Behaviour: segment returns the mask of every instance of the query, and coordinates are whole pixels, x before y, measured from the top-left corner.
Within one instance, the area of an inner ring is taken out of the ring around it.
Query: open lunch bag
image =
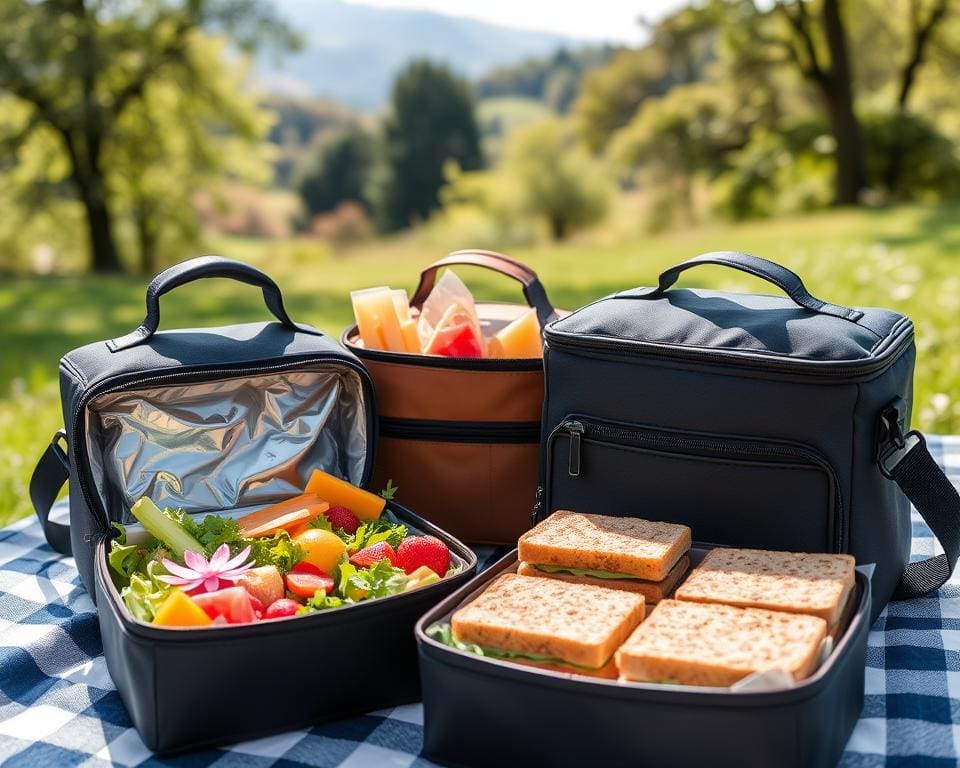
[[[417,624],[425,715],[425,755],[444,764],[582,766],[601,761],[609,764],[828,767],[838,762],[863,706],[868,628],[888,600],[920,597],[946,583],[960,554],[960,496],[927,450],[922,435],[910,428],[915,350],[911,319],[887,309],[841,307],[812,297],[796,274],[772,262],[733,251],[699,256],[662,272],[657,286],[625,290],[603,298],[547,325],[544,336],[546,388],[538,520],[560,509],[682,523],[692,527],[694,565],[713,545],[854,554],[858,567],[849,618],[832,651],[812,675],[788,688],[734,691],[700,686],[599,680],[523,666],[450,647],[429,631],[485,589],[501,573],[518,568],[514,551],[431,610]],[[766,280],[787,294],[772,296],[673,287],[682,273],[701,264],[721,265]],[[910,563],[911,501],[935,534],[945,553]]]
[[[371,488],[377,441],[375,398],[369,374],[355,356],[315,329],[294,323],[285,310],[278,287],[267,275],[241,262],[210,256],[182,262],[159,274],[147,288],[144,324],[124,337],[89,344],[66,354],[59,365],[65,429],[57,434],[38,464],[31,482],[31,496],[48,540],[57,551],[74,555],[84,585],[96,601],[107,667],[145,744],[155,751],[167,752],[243,740],[419,699],[414,623],[425,610],[471,577],[476,568],[476,556],[456,539],[397,503],[388,501],[386,511],[413,532],[433,535],[445,543],[457,568],[439,582],[408,592],[287,619],[193,629],[161,627],[135,620],[122,603],[105,558],[119,523],[134,537],[129,508],[140,497],[193,514],[246,510],[296,496],[316,468],[363,488]],[[258,287],[276,321],[212,328],[159,331],[159,297],[180,285],[203,278],[229,278]],[[49,514],[60,488],[69,479],[69,525]],[[248,672],[251,686],[242,692],[237,681]],[[309,660],[291,668],[290,660]]]
[[[403,489],[405,500],[425,517],[466,542],[488,544],[512,544],[530,525],[530,511],[535,499],[540,451],[540,425],[544,388],[541,358],[473,358],[415,354],[369,349],[361,346],[356,324],[344,331],[341,342],[361,360],[375,383],[380,421],[376,484],[392,479]],[[484,335],[491,335],[532,307],[542,327],[558,316],[534,270],[505,255],[491,251],[467,250],[455,252],[425,268],[410,301],[411,313],[415,318],[430,294],[442,269],[458,265],[482,267],[520,282],[527,304],[492,302],[475,304]]]

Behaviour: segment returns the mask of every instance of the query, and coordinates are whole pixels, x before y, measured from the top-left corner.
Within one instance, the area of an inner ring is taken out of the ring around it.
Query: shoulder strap
[[[72,551],[69,525],[50,520],[49,515],[60,490],[69,478],[69,461],[66,453],[59,443],[65,439],[65,430],[58,430],[38,462],[31,477],[29,489],[32,503],[42,526],[48,544],[56,551],[69,556]]]
[[[924,560],[909,563],[905,568],[892,599],[901,600],[919,597],[939,588],[947,582],[960,556],[960,494],[931,454],[925,440],[919,432],[912,431],[903,436],[894,434],[894,449],[880,458],[880,470],[897,484],[916,509],[941,544],[944,553]]]

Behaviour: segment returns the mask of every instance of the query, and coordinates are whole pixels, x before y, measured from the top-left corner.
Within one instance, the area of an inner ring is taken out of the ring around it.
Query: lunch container
[[[356,325],[344,331],[341,342],[363,362],[375,383],[379,416],[378,460],[374,485],[393,479],[403,490],[405,500],[427,518],[467,542],[514,545],[519,535],[531,526],[530,513],[535,498],[539,461],[540,423],[544,389],[543,366],[540,358],[516,359],[460,358],[364,349]],[[557,316],[536,273],[524,264],[493,251],[458,251],[426,267],[410,300],[411,315],[416,318],[443,268],[462,265],[482,267],[520,282],[528,305],[479,301],[476,307],[484,334],[493,334],[533,306],[541,326]]]
[[[701,766],[740,768],[816,768],[836,764],[856,723],[864,701],[865,659],[872,593],[869,578],[857,572],[853,614],[829,656],[813,675],[790,688],[753,692],[694,686],[608,681],[534,668],[454,649],[428,636],[426,630],[437,621],[446,621],[457,608],[474,598],[499,574],[517,569],[517,554],[515,550],[426,613],[416,625],[423,693],[425,757],[444,765],[463,766],[544,765],[582,767],[592,765]],[[690,558],[695,562],[703,557],[705,549],[693,549]]]
[[[139,496],[148,496],[161,507],[179,507],[191,514],[240,514],[300,494],[313,470],[318,468],[371,491],[376,445],[375,397],[369,375],[353,355],[312,327],[292,323],[273,280],[244,263],[207,256],[170,267],[149,284],[145,324],[126,337],[88,345],[65,355],[60,367],[67,432],[57,435],[37,469],[30,489],[51,545],[73,551],[85,586],[95,598],[108,670],[145,745],[158,752],[171,752],[245,740],[419,699],[414,623],[426,609],[472,577],[477,558],[455,538],[391,500],[386,511],[412,530],[444,540],[459,571],[435,584],[393,596],[296,617],[254,623],[200,628],[162,628],[136,621],[121,602],[106,559],[118,523],[135,542],[138,527],[127,510]],[[278,322],[158,332],[160,295],[181,284],[208,277],[230,277],[259,287]],[[70,474],[70,526],[49,519],[49,503]],[[68,454],[59,445],[66,436]]]

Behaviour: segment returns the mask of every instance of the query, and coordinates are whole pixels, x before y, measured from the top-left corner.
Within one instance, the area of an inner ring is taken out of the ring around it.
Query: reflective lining
[[[298,370],[231,379],[159,387],[106,394],[92,401],[87,408],[87,449],[96,489],[111,519],[127,523],[132,502],[146,494],[159,506],[180,507],[191,513],[224,510],[276,501],[301,493],[312,471],[318,468],[357,484],[362,482],[367,442],[366,411],[359,374],[347,368],[325,364],[322,370]]]

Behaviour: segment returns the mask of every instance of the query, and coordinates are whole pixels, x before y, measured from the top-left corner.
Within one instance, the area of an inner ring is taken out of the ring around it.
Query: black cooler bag
[[[178,264],[157,276],[147,288],[147,315],[141,326],[126,336],[81,347],[62,358],[60,370],[65,430],[57,434],[34,471],[30,493],[48,540],[55,550],[74,555],[84,585],[96,601],[107,667],[146,746],[165,752],[248,739],[329,719],[418,700],[419,686],[412,626],[426,609],[468,580],[476,568],[476,557],[461,543],[392,501],[386,511],[411,529],[443,539],[461,571],[433,585],[397,595],[304,616],[242,625],[181,629],[162,628],[134,620],[121,601],[105,560],[116,523],[131,523],[130,506],[140,496],[193,513],[236,513],[297,495],[317,467],[365,488],[373,472],[376,438],[375,398],[369,376],[355,356],[312,327],[295,324],[285,311],[279,289],[269,277],[244,263],[217,257],[203,257]],[[277,322],[158,332],[160,296],[178,285],[210,277],[230,278],[259,287]],[[69,524],[49,516],[56,494],[69,477]]]
[[[562,509],[674,521],[690,525],[696,540],[712,544],[799,551],[852,553],[860,564],[876,564],[872,580],[874,617],[889,600],[919,596],[946,582],[960,553],[960,497],[930,455],[920,434],[909,430],[915,350],[911,319],[887,309],[842,307],[815,299],[792,271],[771,262],[734,251],[701,255],[663,272],[657,287],[632,289],[608,296],[548,325],[545,331],[546,392],[541,483],[534,518]],[[672,288],[682,272],[700,264],[717,264],[748,273],[780,287],[786,297]],[[943,546],[945,554],[909,565],[912,501]]]

